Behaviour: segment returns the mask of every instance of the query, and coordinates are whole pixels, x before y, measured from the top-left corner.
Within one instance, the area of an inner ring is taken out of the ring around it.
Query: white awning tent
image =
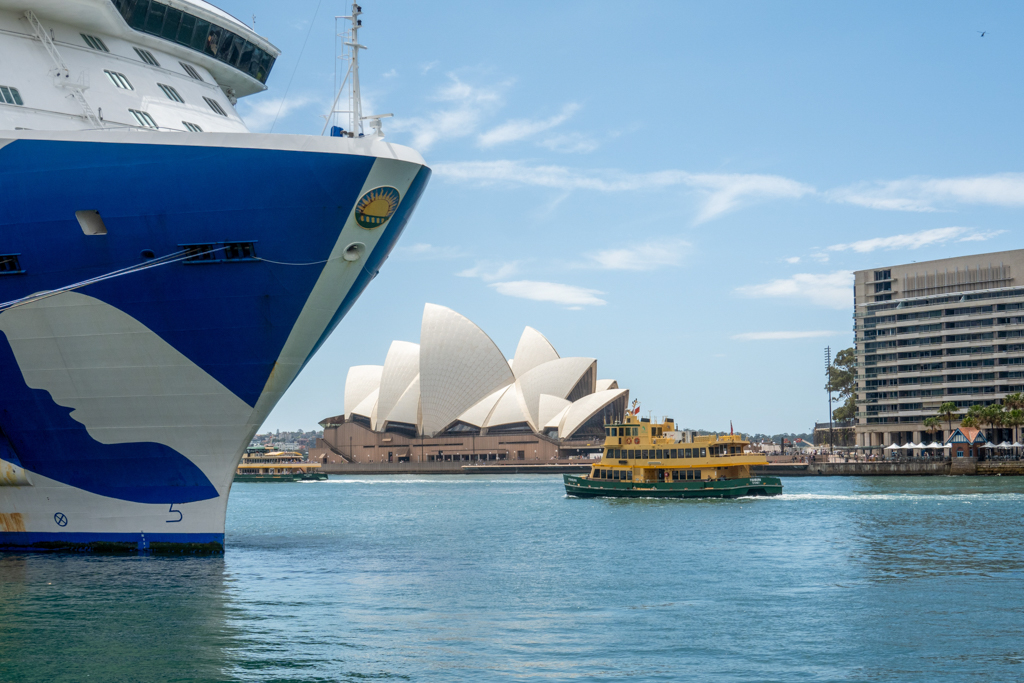
[[[1011,447],[1016,448],[1024,448],[1024,444],[1022,444],[1017,442],[1013,442],[1015,443],[1011,444]]]
[[[902,448],[901,447],[895,444],[891,444],[891,445],[885,448],[884,450],[899,450]]]
[[[938,448],[943,448],[944,446],[938,442],[934,441],[928,445],[927,448],[931,449]]]
[[[998,444],[998,448],[1010,448],[1013,446],[1007,441],[1003,441],[1002,443]]]

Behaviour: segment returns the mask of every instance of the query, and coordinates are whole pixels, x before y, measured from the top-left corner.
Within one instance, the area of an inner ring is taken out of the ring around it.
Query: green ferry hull
[[[576,475],[562,475],[567,495],[577,497],[671,498],[732,498],[762,496],[774,496],[782,494],[782,483],[778,477],[756,477],[716,481],[659,482],[655,483],[611,480],[594,480]]]
[[[327,474],[317,473],[312,473],[308,474],[283,474],[279,475],[235,474],[233,481],[236,483],[258,483],[310,481],[324,481],[328,479]]]

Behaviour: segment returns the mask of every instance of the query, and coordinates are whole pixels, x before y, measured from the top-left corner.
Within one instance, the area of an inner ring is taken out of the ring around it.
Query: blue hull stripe
[[[23,550],[38,544],[58,544],[85,545],[99,543],[139,544],[143,537],[141,533],[110,533],[14,532],[0,532],[0,550],[9,549]],[[144,537],[146,543],[203,544],[215,543],[223,546],[225,534],[209,533],[147,533]]]

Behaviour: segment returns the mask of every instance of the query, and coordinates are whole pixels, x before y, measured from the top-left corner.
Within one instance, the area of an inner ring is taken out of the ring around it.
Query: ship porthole
[[[356,242],[349,245],[345,248],[343,255],[344,260],[352,262],[359,260],[366,248],[363,243]]]
[[[155,258],[155,252],[146,248],[139,253],[142,258],[147,260]]]

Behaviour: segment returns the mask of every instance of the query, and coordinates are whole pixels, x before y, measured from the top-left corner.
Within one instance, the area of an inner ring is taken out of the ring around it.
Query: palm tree
[[[1010,427],[1014,435],[1014,442],[1017,443],[1017,429],[1024,424],[1024,410],[1018,409],[1015,408],[1006,412],[1004,419],[1004,423],[1009,427]]]
[[[969,413],[961,421],[961,428],[977,428],[980,424],[979,420],[976,416]]]
[[[1002,405],[996,403],[985,407],[981,412],[982,416],[982,422],[990,426],[990,433],[994,433],[996,428],[1002,426],[1004,419],[1004,410]],[[994,439],[989,439],[993,441]]]
[[[938,417],[946,421],[948,426],[948,430],[951,435],[952,429],[951,423],[953,419],[959,417],[959,412],[955,402],[945,402],[938,408]]]
[[[934,433],[939,426],[940,428],[942,423],[939,417],[924,418],[923,425],[925,427],[926,433],[930,435],[930,442],[934,441]]]
[[[1008,415],[1016,411],[1024,411],[1024,394],[1018,392],[1009,394],[1002,401],[1003,405],[1008,411]],[[1014,430],[1013,434],[1013,438],[1016,443],[1018,435],[1016,428],[1020,426],[1024,423],[1011,424],[1007,421],[1007,426]]]

